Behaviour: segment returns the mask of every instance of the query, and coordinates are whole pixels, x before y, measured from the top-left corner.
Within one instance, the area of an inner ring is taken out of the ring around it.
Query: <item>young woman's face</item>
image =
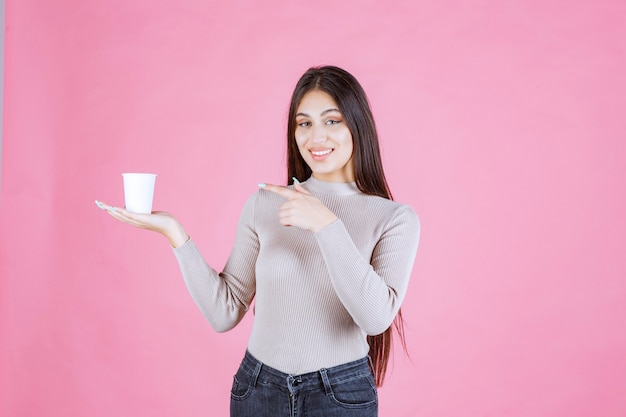
[[[296,121],[295,137],[299,150],[307,165],[311,168],[313,177],[324,181],[335,182],[354,182],[354,171],[352,158],[353,150],[353,142],[351,133],[334,99],[328,94],[319,90],[312,90],[304,95],[296,111]]]

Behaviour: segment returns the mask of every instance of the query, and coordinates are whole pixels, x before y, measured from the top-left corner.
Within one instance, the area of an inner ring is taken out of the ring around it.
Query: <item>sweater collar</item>
[[[304,184],[306,189],[313,193],[337,195],[351,195],[361,193],[356,184],[356,182],[328,182],[317,179],[311,176]]]

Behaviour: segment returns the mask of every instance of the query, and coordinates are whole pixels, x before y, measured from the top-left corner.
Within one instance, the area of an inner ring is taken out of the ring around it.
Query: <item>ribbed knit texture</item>
[[[206,263],[192,240],[174,250],[189,292],[214,329],[220,332],[233,328],[249,309],[255,297],[255,317],[248,348],[252,355],[266,364],[285,373],[296,375],[338,365],[364,357],[368,352],[366,336],[380,334],[390,326],[399,309],[406,292],[418,244],[420,229],[419,219],[411,207],[386,199],[361,193],[354,183],[328,183],[311,178],[301,185],[325,204],[339,219],[316,233],[279,224],[278,209],[285,199],[262,188],[248,199],[242,212],[233,249],[223,271],[219,274]]]

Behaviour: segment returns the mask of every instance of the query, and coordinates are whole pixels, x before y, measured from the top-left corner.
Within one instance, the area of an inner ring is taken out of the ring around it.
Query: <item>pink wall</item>
[[[423,237],[405,307],[411,361],[398,353],[391,378],[381,392],[381,415],[443,417],[531,416],[624,416],[626,412],[625,252],[626,172],[625,112],[626,108],[626,8],[623,1],[411,1],[235,2],[127,0],[7,0],[6,56],[0,226],[0,416],[226,416],[231,377],[243,353],[251,319],[224,336],[214,333],[189,298],[165,239],[112,221],[93,204],[95,198],[122,205],[121,172],[134,170],[158,172],[156,207],[177,213],[213,265],[220,267],[228,255],[241,205],[259,181],[284,181],[284,126],[289,95],[299,75],[310,65],[330,63],[345,67],[359,77],[370,96],[381,133],[386,167],[396,199],[414,206],[423,221]]]

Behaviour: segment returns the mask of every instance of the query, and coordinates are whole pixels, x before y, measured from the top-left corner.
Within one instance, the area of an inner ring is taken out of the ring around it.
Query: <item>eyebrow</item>
[[[330,108],[328,109],[323,111],[320,115],[320,116],[324,116],[326,114],[330,112],[337,112],[341,113],[338,109],[334,108]],[[308,114],[304,113],[301,112],[296,114],[296,117],[300,116],[307,117],[312,117]]]

